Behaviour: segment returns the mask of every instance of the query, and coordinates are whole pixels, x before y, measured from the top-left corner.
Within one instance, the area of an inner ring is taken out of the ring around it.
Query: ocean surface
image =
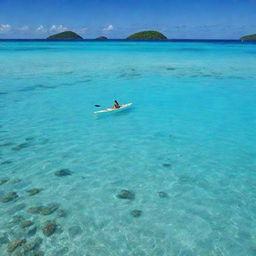
[[[186,42],[180,41],[162,42],[92,41],[66,42],[44,41],[4,41],[0,42],[0,255],[88,256],[256,256],[256,49],[256,45],[229,41]],[[92,112],[112,106],[115,99],[121,104],[132,102],[133,106],[126,110],[97,115]]]

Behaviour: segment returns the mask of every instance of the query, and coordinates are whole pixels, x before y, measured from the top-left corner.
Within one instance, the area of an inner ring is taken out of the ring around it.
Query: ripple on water
[[[0,242],[1,256],[18,255],[65,255],[69,256],[134,255],[166,256],[173,255],[240,255],[254,255],[255,183],[255,84],[251,79],[255,76],[256,59],[242,53],[248,45],[217,43],[179,43],[113,42],[96,44],[80,43],[73,47],[70,42],[60,43],[54,42],[59,51],[50,50],[51,54],[47,54],[47,49],[29,54],[29,51],[20,51],[18,59],[12,51],[12,58],[6,50],[6,56],[0,63],[1,76],[4,80],[1,97],[0,134],[0,197],[11,201],[0,203]],[[107,108],[116,97],[121,102],[134,102],[135,107],[128,112],[112,113],[96,119],[93,114],[95,103]],[[18,242],[13,254],[7,253],[8,244],[23,239],[27,242]],[[42,239],[37,247],[37,238]],[[24,43],[22,47],[32,48]],[[20,43],[12,42],[13,47]],[[33,222],[30,226],[23,223]],[[72,59],[69,51],[72,47]]]

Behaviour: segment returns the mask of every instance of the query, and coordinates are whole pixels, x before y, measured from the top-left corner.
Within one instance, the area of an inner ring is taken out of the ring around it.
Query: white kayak
[[[124,109],[129,107],[133,104],[131,103],[127,103],[129,104],[120,105],[120,108],[115,108],[117,109],[113,108],[107,108],[107,109],[94,112],[94,114],[105,113],[107,112],[118,111],[122,109]]]

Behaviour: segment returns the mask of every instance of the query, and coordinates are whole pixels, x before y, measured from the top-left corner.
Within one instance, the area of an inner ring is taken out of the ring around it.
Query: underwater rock
[[[54,254],[54,256],[57,256],[70,255],[69,251],[69,247],[61,247],[63,248],[59,248],[53,252]]]
[[[28,236],[32,236],[36,234],[37,230],[37,227],[32,227],[34,228],[29,229],[27,233]]]
[[[18,204],[13,207],[6,212],[7,213],[11,215],[15,214],[19,211],[23,210],[26,206],[26,204],[24,203],[20,203],[22,204]]]
[[[20,215],[16,215],[18,216],[14,216],[12,222],[14,223],[18,223],[24,220],[24,217]]]
[[[25,138],[26,141],[30,141],[34,140],[34,137],[29,137]]]
[[[81,230],[80,226],[73,226],[68,229],[69,233],[69,234],[72,238],[76,237],[76,236],[81,234],[82,232],[82,228]]]
[[[76,84],[78,84],[81,83],[79,84],[91,82],[93,80],[91,79],[86,79],[84,80],[79,80],[74,83]]]
[[[22,181],[22,179],[17,178],[13,180],[12,179],[11,183],[14,184],[18,183]]]
[[[133,217],[140,217],[142,213],[142,211],[140,210],[134,209],[136,210],[133,210],[130,212]]]
[[[0,144],[0,147],[4,147],[13,145],[15,143],[10,142],[6,142],[8,143]]]
[[[161,165],[164,167],[172,167],[172,165],[168,163],[165,163]]]
[[[11,160],[8,160],[1,162],[1,165],[11,164],[13,162]]]
[[[17,193],[15,192],[11,192],[7,194],[0,198],[0,202],[5,203],[12,201],[18,198],[19,197]]]
[[[181,175],[178,179],[178,183],[183,184],[192,184],[190,183],[194,182],[193,178],[189,176],[185,175]]]
[[[42,215],[49,215],[56,211],[59,207],[59,205],[57,204],[52,204],[41,208],[40,213]]]
[[[73,173],[68,169],[62,169],[60,170],[55,172],[54,174],[57,176],[61,177],[70,175]]]
[[[38,85],[37,88],[50,89],[54,89],[58,87],[56,86],[52,86],[42,85]]]
[[[33,207],[30,207],[27,211],[30,213],[35,214],[39,214],[43,207],[41,206],[37,206]]]
[[[29,196],[32,196],[37,194],[41,192],[43,190],[41,189],[36,188],[28,190],[25,192],[29,193]]]
[[[66,217],[67,214],[65,210],[61,209],[60,208],[57,212],[57,217]]]
[[[43,234],[46,236],[50,236],[56,231],[57,227],[57,225],[53,222],[47,222],[43,228]]]
[[[12,148],[12,150],[17,151],[21,150],[22,149],[27,148],[29,145],[29,143],[21,143],[23,144],[19,144],[19,145]]]
[[[42,241],[42,240],[41,238],[37,238],[32,242],[26,243],[25,246],[25,251],[32,251],[36,249],[41,245]]]
[[[5,244],[9,243],[8,234],[6,233],[2,234],[0,234],[0,246],[4,244]]]
[[[125,78],[130,79],[135,78],[141,76],[141,74],[137,73],[123,73],[118,76],[121,78]]]
[[[7,181],[8,183],[8,179],[0,179],[0,185],[2,185],[6,183]]]
[[[122,190],[117,194],[117,198],[124,199],[128,199],[132,200],[136,197],[135,196],[134,192],[127,190]]]
[[[27,87],[22,88],[16,91],[20,92],[23,92],[32,91],[36,89],[36,86],[29,86]]]
[[[24,251],[26,252],[34,250],[37,246],[34,242],[29,242],[31,243],[27,243],[25,246]]]
[[[9,252],[13,252],[16,248],[21,246],[26,243],[26,240],[25,239],[21,239],[19,240],[13,241],[9,243],[8,244],[7,251]]]
[[[33,256],[44,256],[44,252],[40,251],[36,252]]]
[[[159,192],[158,193],[159,197],[164,198],[168,198],[168,194],[165,192],[161,191]]]
[[[20,226],[23,228],[25,228],[29,227],[34,224],[32,221],[25,221],[21,223],[20,222]]]

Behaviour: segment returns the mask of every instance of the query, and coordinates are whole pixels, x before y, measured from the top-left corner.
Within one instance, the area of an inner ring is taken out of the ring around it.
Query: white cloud
[[[113,25],[108,25],[107,27],[103,28],[103,31],[112,31],[114,29]]]
[[[77,33],[82,33],[82,34],[87,32],[88,30],[88,28],[84,27],[85,28],[81,28],[77,30],[79,32]]]
[[[47,31],[47,29],[42,25],[41,25],[36,28],[36,32],[43,33]]]
[[[52,25],[49,30],[51,32],[62,32],[68,29],[68,28],[62,25]]]
[[[9,32],[12,28],[11,25],[7,24],[0,24],[0,33],[5,33]]]
[[[29,30],[29,26],[27,25],[25,25],[19,28],[20,31],[24,31],[24,32]]]
[[[38,26],[35,30],[36,32],[41,33],[57,33],[62,32],[66,30],[68,30],[68,28],[62,25],[55,25],[47,26],[42,25]]]

